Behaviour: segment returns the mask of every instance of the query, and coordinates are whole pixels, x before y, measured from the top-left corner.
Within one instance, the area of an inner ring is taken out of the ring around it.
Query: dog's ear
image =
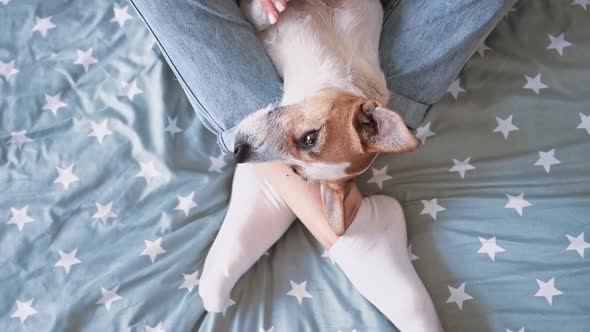
[[[325,214],[329,222],[331,227],[338,236],[343,235],[348,225],[352,222],[351,215],[355,215],[356,211],[351,211],[354,207],[347,208],[345,202],[354,184],[352,180],[346,181],[322,181],[320,186],[321,192],[322,202]]]
[[[366,100],[358,105],[354,118],[356,130],[365,149],[365,153],[378,153],[414,151],[418,145],[418,140],[406,126],[401,117],[395,112],[381,106],[376,101]]]

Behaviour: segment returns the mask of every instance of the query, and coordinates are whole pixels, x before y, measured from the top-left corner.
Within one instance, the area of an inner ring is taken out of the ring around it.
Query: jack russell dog
[[[379,153],[414,151],[419,143],[397,113],[385,107],[390,96],[379,62],[378,49],[384,9],[378,0],[292,0],[277,24],[271,25],[257,0],[241,0],[240,5],[246,17],[256,29],[279,75],[283,78],[284,92],[281,101],[253,113],[238,125],[234,154],[238,163],[251,162],[281,161],[291,166],[293,171],[305,179],[320,182],[324,209],[333,230],[339,235],[343,234],[349,221],[345,220],[344,201],[350,191],[353,178],[367,169]]]

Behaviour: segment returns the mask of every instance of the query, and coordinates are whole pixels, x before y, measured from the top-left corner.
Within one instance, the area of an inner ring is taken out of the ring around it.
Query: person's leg
[[[437,332],[442,330],[436,311],[428,293],[416,272],[412,264],[407,251],[407,237],[405,220],[402,208],[395,199],[385,196],[372,196],[363,199],[360,209],[355,219],[344,235],[338,239],[329,251],[330,257],[335,261],[358,291],[370,302],[382,312],[401,332]]]
[[[227,153],[233,151],[233,128],[247,115],[277,100],[281,95],[282,84],[263,46],[256,35],[254,29],[245,19],[236,1],[231,0],[129,0],[153,34],[169,64],[185,91],[195,110],[204,124],[217,135],[223,151]]]
[[[236,124],[248,114],[276,100],[281,94],[281,83],[268,56],[251,25],[246,21],[235,0],[129,0],[154,35],[163,53],[186,93],[195,110],[206,127],[217,135],[223,151],[233,150],[233,132]],[[207,310],[217,312],[223,311],[231,290],[238,279],[286,230],[295,217],[255,171],[252,165],[241,165],[236,168],[228,211],[221,228],[207,256],[201,277],[199,291]]]
[[[292,173],[289,167],[281,164],[258,164],[257,169],[261,171],[272,187],[300,219],[318,241],[329,250],[330,254],[356,289],[402,331],[407,332],[416,331],[429,332],[442,330],[431,299],[411,264],[407,251],[406,227],[403,212],[399,204],[395,199],[384,196],[374,196],[362,199],[357,215],[343,236],[339,238],[330,227],[321,202],[319,184],[308,182]],[[360,195],[355,188],[347,200],[347,204],[355,204],[355,200],[361,200]]]
[[[206,258],[199,284],[199,293],[203,301],[205,309],[210,312],[223,312],[230,297],[230,292],[238,280],[284,233],[296,218],[289,208],[268,183],[256,170],[254,164],[239,164],[236,168],[228,211],[220,229]]]
[[[384,4],[385,13],[380,45],[380,59],[386,78],[389,90],[393,93],[388,106],[400,113],[408,126],[415,128],[420,124],[429,106],[441,98],[468,60],[475,52],[495,26],[514,4],[517,0],[469,0],[447,1],[415,0],[386,0]]]

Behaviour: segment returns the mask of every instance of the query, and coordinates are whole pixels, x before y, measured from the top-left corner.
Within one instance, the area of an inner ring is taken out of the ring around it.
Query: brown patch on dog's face
[[[406,127],[399,115],[392,111],[384,108],[377,102],[331,89],[298,104],[263,110],[257,112],[241,124],[236,144],[248,144],[251,151],[250,161],[260,161],[281,160],[293,166],[294,171],[303,177],[314,180],[340,180],[349,178],[362,172],[371,164],[378,152],[399,152],[415,150],[418,141]]]
[[[341,170],[353,175],[367,166],[366,160],[374,159],[374,153],[370,154],[366,153],[353,125],[355,114],[354,110],[360,106],[363,101],[360,97],[340,94],[329,94],[313,98],[300,105],[290,106],[284,113],[288,123],[285,135],[286,139],[283,143],[283,150],[292,158],[300,161],[304,165],[293,165],[305,175],[305,164],[310,166],[308,177],[313,177],[317,171],[313,165],[321,167],[325,164],[340,164],[349,163]]]

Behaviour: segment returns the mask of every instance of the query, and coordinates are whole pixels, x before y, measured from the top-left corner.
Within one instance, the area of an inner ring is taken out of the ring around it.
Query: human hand
[[[264,12],[267,16],[271,25],[276,23],[279,18],[281,13],[286,9],[288,0],[258,0]]]

